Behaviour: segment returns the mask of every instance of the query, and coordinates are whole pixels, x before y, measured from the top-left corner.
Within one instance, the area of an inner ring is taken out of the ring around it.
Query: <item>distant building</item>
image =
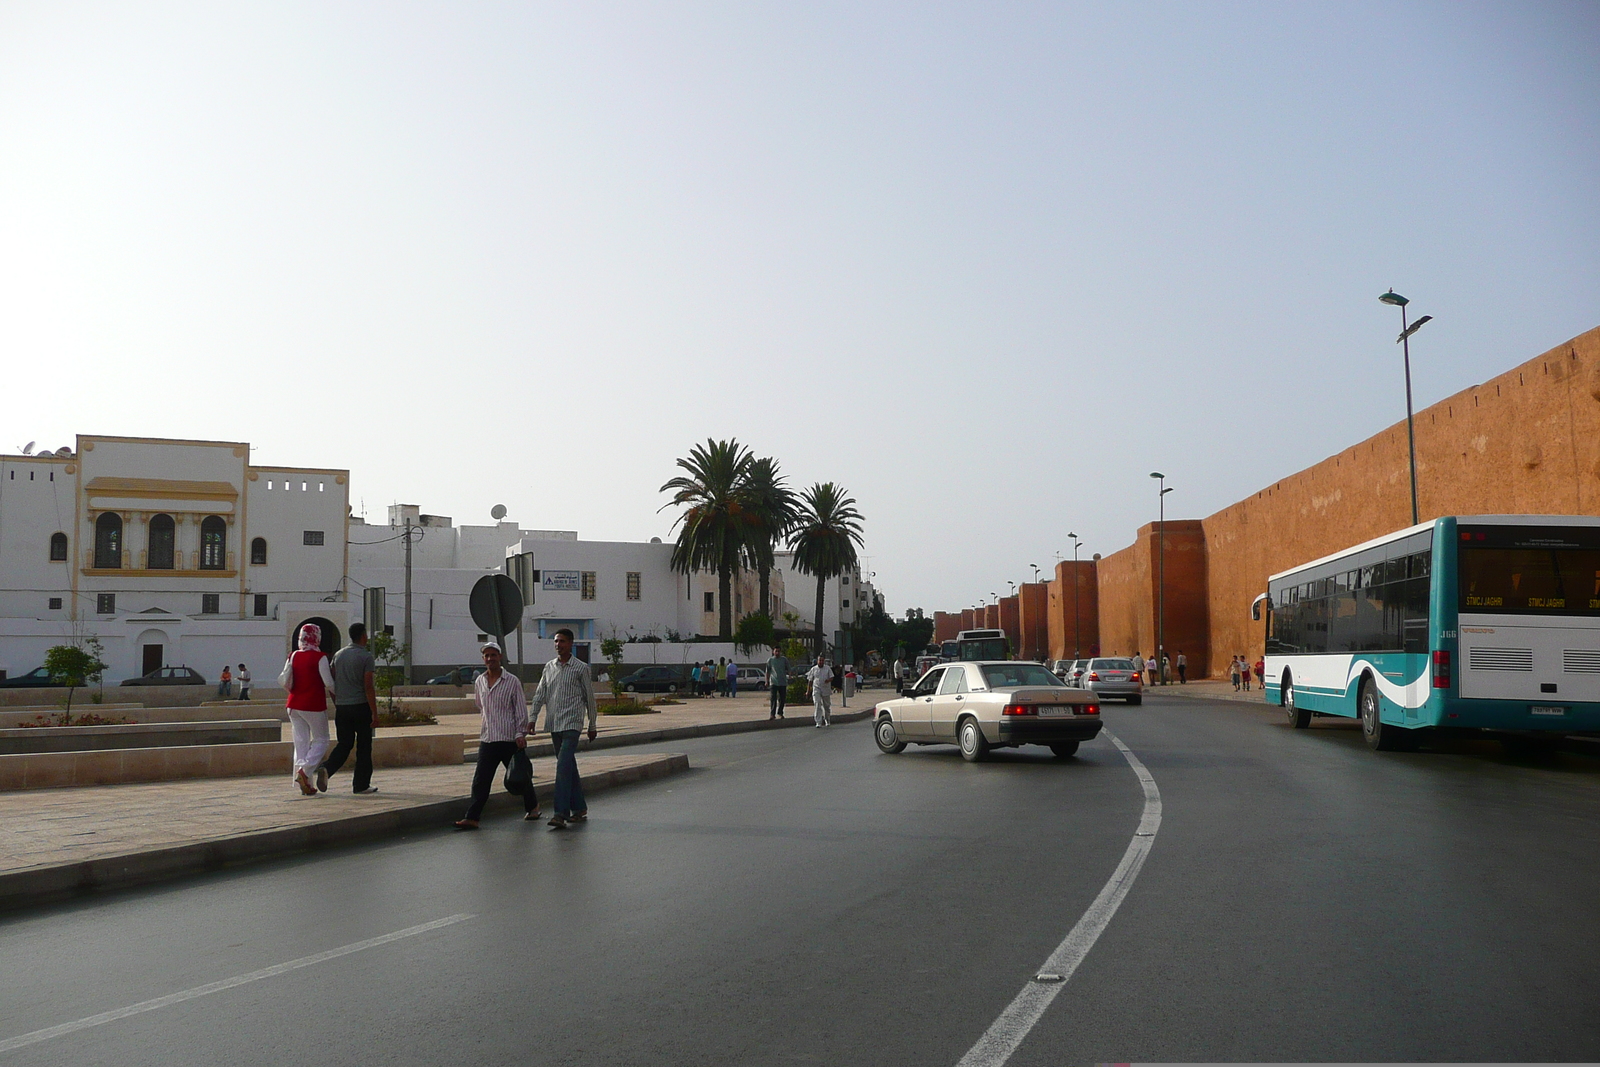
[[[223,662],[276,673],[296,626],[311,618],[342,629],[349,621],[345,587],[349,472],[322,468],[253,466],[245,443],[79,435],[74,447],[47,454],[0,456],[0,669],[13,676],[39,666],[49,646],[92,635],[105,647],[109,684],[164,666],[188,665],[214,681]]]

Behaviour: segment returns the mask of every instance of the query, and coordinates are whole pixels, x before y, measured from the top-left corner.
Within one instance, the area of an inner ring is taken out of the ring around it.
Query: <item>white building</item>
[[[832,642],[836,633],[845,625],[854,625],[859,615],[865,615],[870,607],[871,590],[863,582],[860,571],[857,566],[839,576],[827,580],[824,589],[823,633],[826,640]],[[810,630],[815,628],[816,578],[795,568],[792,551],[777,552],[775,573],[782,572],[786,591],[784,611],[799,615],[801,629]]]
[[[45,455],[0,456],[0,670],[19,675],[41,664],[49,646],[92,635],[105,647],[109,683],[162,667],[188,665],[214,680],[223,664],[249,663],[262,681],[279,666],[299,623],[315,618],[341,632],[349,620],[345,588],[349,472],[317,468],[252,466],[248,444],[79,435],[75,448]]]

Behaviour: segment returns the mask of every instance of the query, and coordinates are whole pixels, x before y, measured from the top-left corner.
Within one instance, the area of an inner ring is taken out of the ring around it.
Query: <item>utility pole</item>
[[[1068,536],[1074,543],[1073,555],[1074,607],[1074,659],[1081,658],[1081,644],[1079,620],[1079,590],[1080,578],[1078,570],[1078,553],[1082,543],[1074,532],[1069,532]]]
[[[412,550],[412,536],[413,526],[408,515],[403,518],[404,526],[403,538],[405,549],[404,578],[404,608],[405,616],[403,633],[404,647],[404,668],[405,684],[412,685],[413,653]]]
[[[1164,638],[1164,496],[1173,490],[1164,486],[1164,473],[1152,472],[1149,476],[1158,480],[1158,606],[1156,634],[1157,649],[1155,657],[1161,685],[1167,684],[1165,665]]]

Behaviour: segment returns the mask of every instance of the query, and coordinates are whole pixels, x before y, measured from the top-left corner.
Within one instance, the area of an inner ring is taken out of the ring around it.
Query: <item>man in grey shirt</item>
[[[772,648],[773,655],[766,663],[766,681],[769,688],[769,720],[784,717],[788,678],[789,662],[778,646]]]
[[[370,795],[378,791],[370,785],[372,773],[372,740],[378,717],[375,689],[375,658],[368,649],[368,635],[364,623],[354,623],[349,628],[351,643],[334,655],[331,668],[335,683],[334,697],[337,744],[316,772],[317,789],[326,792],[328,778],[340,769],[354,746],[355,764],[352,785],[355,795]]]

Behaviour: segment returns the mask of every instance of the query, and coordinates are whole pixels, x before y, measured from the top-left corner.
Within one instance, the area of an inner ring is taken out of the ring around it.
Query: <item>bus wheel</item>
[[[1378,751],[1402,751],[1415,749],[1417,739],[1412,732],[1381,722],[1381,701],[1376,687],[1370,679],[1362,679],[1358,696],[1358,707],[1363,736],[1370,747]]]
[[[1296,706],[1294,696],[1292,677],[1287,670],[1283,676],[1281,687],[1281,703],[1285,710],[1288,721],[1292,728],[1299,729],[1306,729],[1310,724],[1312,716],[1310,711]]]

